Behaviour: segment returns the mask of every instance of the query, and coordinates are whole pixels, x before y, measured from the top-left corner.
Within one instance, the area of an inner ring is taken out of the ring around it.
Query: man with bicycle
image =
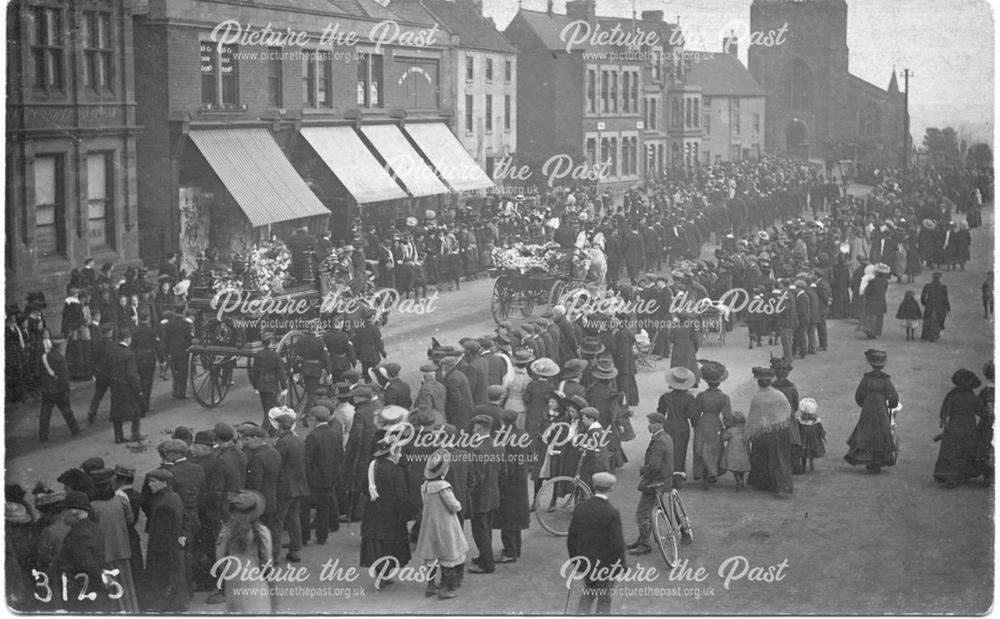
[[[666,419],[664,415],[655,412],[647,415],[650,442],[645,453],[644,462],[640,470],[640,480],[638,488],[641,494],[640,500],[636,511],[636,519],[639,531],[636,541],[627,545],[628,552],[633,555],[643,555],[652,552],[649,541],[652,530],[652,513],[657,503],[657,493],[668,492],[673,488],[673,440],[664,430]],[[685,531],[682,537],[682,543],[689,543],[690,535]]]

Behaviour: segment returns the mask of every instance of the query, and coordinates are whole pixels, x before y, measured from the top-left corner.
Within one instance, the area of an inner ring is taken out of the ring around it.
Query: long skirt
[[[783,428],[758,435],[751,440],[750,455],[750,473],[747,479],[747,484],[763,490],[768,490],[780,493],[793,493],[791,457],[791,446],[788,427]]]
[[[627,374],[619,374],[617,381],[618,389],[625,394],[627,405],[632,406],[638,405],[640,401],[635,375]]]
[[[976,431],[949,431],[946,426],[940,445],[939,455],[935,464],[933,475],[935,479],[942,482],[958,484],[971,477],[973,460],[975,456],[977,444],[977,436]]]
[[[941,321],[938,316],[937,312],[931,311],[926,311],[922,325],[921,336],[921,340],[924,340],[934,342],[940,337],[941,325]]]
[[[382,557],[391,556],[397,558],[400,567],[406,565],[411,557],[411,553],[408,535],[398,539],[388,539],[362,538],[360,567],[369,567]]]
[[[696,431],[693,449],[693,479],[698,480],[704,478],[712,479],[719,476],[719,464],[723,449],[723,443],[720,435],[702,438]]]
[[[843,457],[851,466],[863,464],[867,465],[890,466],[895,465],[895,441],[892,433],[890,417],[884,408],[880,410],[870,410],[862,409],[859,419],[847,442],[850,451]]]
[[[84,380],[89,380],[93,375],[93,369],[91,361],[91,341],[78,338],[68,340],[66,347],[66,358],[70,379],[75,381]]]
[[[869,336],[881,336],[883,328],[883,314],[878,314],[862,313],[857,329]]]
[[[690,428],[687,424],[671,426],[668,419],[668,424],[665,429],[667,433],[671,438],[673,443],[674,463],[673,471],[676,476],[678,474],[686,478],[686,464],[685,464],[688,446],[690,438]]]
[[[116,600],[117,610],[129,614],[139,614],[140,610],[137,593],[131,568],[131,560],[127,559],[123,559],[113,561],[108,564],[108,569],[113,570],[118,569],[118,574],[112,578],[122,586],[122,594],[120,598]]]

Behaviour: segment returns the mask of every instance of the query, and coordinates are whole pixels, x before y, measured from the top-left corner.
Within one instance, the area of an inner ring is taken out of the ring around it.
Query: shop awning
[[[309,127],[301,129],[301,134],[356,201],[360,204],[396,199],[406,199],[408,195],[385,170],[365,145],[352,127],[344,126],[335,127]]]
[[[238,204],[254,227],[310,217],[329,215],[329,211],[309,188],[282,152],[268,130],[263,128],[192,130],[189,135],[227,190]]]
[[[450,193],[447,188],[408,141],[396,125],[387,124],[362,126],[361,130],[386,162],[387,166],[402,182],[413,197],[422,197]]]
[[[462,191],[493,188],[495,185],[447,127],[442,123],[413,123],[406,125],[405,129],[448,184],[456,191]]]

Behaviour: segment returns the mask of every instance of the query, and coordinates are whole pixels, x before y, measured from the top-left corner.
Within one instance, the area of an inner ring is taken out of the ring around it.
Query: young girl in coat
[[[826,433],[817,414],[818,406],[816,400],[812,398],[803,398],[800,402],[795,415],[802,443],[802,470],[814,471],[814,458],[821,458],[825,456],[825,444]],[[808,469],[805,468],[808,461]]]
[[[743,412],[735,411],[733,415],[734,425],[723,432],[722,437],[727,441],[719,468],[733,472],[736,480],[736,490],[740,491],[744,486],[744,479],[746,472],[750,471],[749,449],[745,431],[746,418]]]
[[[914,291],[906,289],[904,297],[896,313],[896,317],[901,323],[906,332],[906,337],[907,341],[915,341],[915,331],[921,327],[922,319],[922,311],[915,297]]]
[[[469,548],[458,514],[462,506],[455,496],[452,486],[445,478],[449,470],[451,453],[446,449],[439,449],[430,456],[425,466],[424,473],[425,480],[421,486],[421,496],[423,503],[421,525],[414,556],[426,566],[438,569],[429,573],[425,597],[437,595],[441,600],[457,597],[455,591],[459,586],[459,566],[464,565]]]

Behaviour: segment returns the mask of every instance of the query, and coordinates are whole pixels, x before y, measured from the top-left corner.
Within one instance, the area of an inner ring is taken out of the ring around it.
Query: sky
[[[995,28],[992,8],[988,0],[848,0],[848,42],[851,73],[882,88],[887,88],[894,64],[898,71],[899,87],[903,89],[902,68],[910,68],[910,103],[911,133],[916,146],[922,143],[926,128],[951,126],[971,143],[978,140],[993,143],[994,121],[994,70]],[[679,19],[690,32],[703,33],[704,45],[689,45],[688,49],[700,51],[721,51],[721,31],[732,22],[738,20],[749,25],[750,0],[597,0],[597,15],[632,18],[633,6],[638,15],[644,10],[663,10],[668,21]],[[519,0],[484,0],[484,12],[502,31],[517,12]],[[520,0],[526,10],[546,10],[546,0]],[[555,0],[554,12],[564,13],[565,0]],[[740,58],[746,64],[746,46],[741,43]]]

